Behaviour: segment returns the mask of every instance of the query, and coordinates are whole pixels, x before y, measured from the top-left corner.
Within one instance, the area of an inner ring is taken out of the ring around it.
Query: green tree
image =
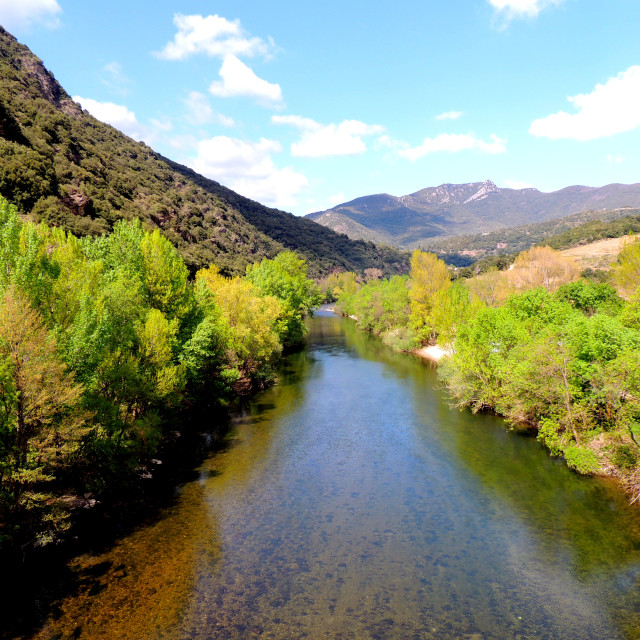
[[[637,291],[640,286],[640,242],[637,241],[629,243],[624,247],[618,256],[617,262],[613,265],[612,272],[612,279],[614,283],[618,288],[623,296],[628,297],[632,296]]]
[[[37,508],[46,511],[52,503],[51,496],[41,487],[54,478],[55,469],[66,462],[88,431],[87,417],[80,409],[83,390],[57,355],[55,341],[47,329],[41,317],[25,298],[10,287],[4,294],[0,302],[0,436],[1,443],[0,482],[5,512],[32,511]],[[41,526],[48,522],[47,528],[61,523],[56,518],[40,521]],[[43,543],[51,533],[46,528],[37,533]]]
[[[273,259],[264,259],[259,263],[247,266],[247,280],[254,284],[263,294],[276,297],[282,304],[283,308],[278,324],[278,329],[282,343],[286,347],[294,346],[303,342],[306,331],[304,324],[304,319],[322,300],[322,294],[318,286],[307,275],[307,263],[293,251],[283,251]]]

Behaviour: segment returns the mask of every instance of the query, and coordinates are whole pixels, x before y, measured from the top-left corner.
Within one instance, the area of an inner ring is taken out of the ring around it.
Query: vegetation
[[[273,364],[284,348],[299,343],[304,335],[303,318],[319,300],[318,287],[308,278],[306,261],[289,251],[250,267],[246,277],[225,278],[215,265],[199,271],[194,283],[181,256],[159,230],[145,231],[139,221],[115,223],[113,233],[80,239],[60,229],[21,221],[15,207],[0,199],[0,548],[47,544],[60,538],[69,527],[70,515],[86,493],[102,500],[148,475],[150,461],[175,430],[177,417],[189,408],[223,406],[232,396],[273,380]]]
[[[366,268],[380,268],[387,274],[407,271],[409,257],[396,249],[377,247],[369,242],[355,242],[309,220],[260,205],[157,154],[144,144],[133,140],[92,117],[71,99],[34,55],[0,27],[0,184],[0,194],[16,205],[20,213],[53,227],[60,227],[79,236],[96,236],[111,231],[120,220],[141,220],[144,229],[158,229],[176,248],[192,274],[212,263],[217,264],[224,275],[243,275],[247,265],[265,258],[272,258],[285,248],[297,251],[308,262],[310,275],[317,277],[335,270],[362,271]]]
[[[617,238],[632,233],[640,233],[640,210],[626,208],[603,211],[586,211],[568,216],[539,223],[509,228],[471,236],[460,236],[430,239],[423,243],[423,247],[435,253],[448,264],[459,267],[462,277],[470,277],[475,273],[487,271],[487,266],[494,266],[500,269],[506,268],[500,264],[506,260],[508,266],[518,253],[537,245],[560,250],[609,238]]]
[[[637,368],[640,361],[640,242],[631,242],[620,254],[611,276],[618,290],[609,283],[582,280],[574,263],[549,247],[535,247],[519,255],[508,272],[492,271],[468,280],[450,281],[445,264],[434,255],[416,251],[412,257],[410,278],[403,280],[402,294],[394,279],[365,284],[355,291],[338,293],[338,308],[357,317],[360,326],[381,336],[400,335],[407,339],[387,342],[405,351],[420,344],[437,342],[450,348],[452,355],[444,359],[438,371],[459,407],[467,407],[474,411],[493,410],[504,416],[511,425],[523,425],[536,429],[539,437],[553,455],[562,455],[569,466],[579,472],[617,475],[628,487],[634,500],[640,499],[640,375]],[[403,312],[387,313],[396,297],[404,300]]]

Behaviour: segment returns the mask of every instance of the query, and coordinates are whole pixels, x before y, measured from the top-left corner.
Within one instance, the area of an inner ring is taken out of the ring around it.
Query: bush
[[[593,451],[589,449],[584,449],[574,445],[568,447],[564,452],[564,457],[567,464],[570,468],[575,470],[582,474],[588,475],[595,473],[599,470],[599,463]]]
[[[637,464],[637,457],[634,451],[626,444],[616,446],[612,461],[617,467],[624,469],[633,469]]]

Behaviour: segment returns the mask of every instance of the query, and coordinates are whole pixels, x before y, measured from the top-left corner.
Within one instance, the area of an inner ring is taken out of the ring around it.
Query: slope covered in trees
[[[187,409],[208,412],[234,396],[273,380],[273,366],[284,349],[298,344],[304,337],[304,317],[320,300],[320,291],[308,275],[305,261],[289,250],[253,265],[247,277],[224,278],[214,266],[198,271],[195,281],[189,279],[187,267],[175,248],[159,231],[144,231],[139,221],[117,221],[111,234],[80,239],[57,228],[22,222],[13,206],[0,197],[0,551],[46,544],[60,539],[68,528],[70,515],[87,494],[100,501],[126,487],[130,490],[149,474],[159,448],[174,439],[180,418]]]
[[[286,213],[265,207],[160,156],[143,143],[136,142],[83,111],[69,96],[35,56],[0,26],[0,194],[16,205],[21,213],[31,215],[34,220],[61,227],[78,235],[95,235],[111,230],[119,220],[137,218],[149,229],[157,229],[176,246],[192,272],[215,262],[224,273],[243,273],[248,264],[266,257],[273,257],[284,248],[295,249],[308,260],[310,272],[316,276],[334,269],[362,270],[375,266],[389,272],[405,270],[409,259],[397,250],[378,248],[370,243],[352,241],[321,226]]]
[[[628,233],[638,233],[640,229],[640,210],[627,208],[604,211],[586,211],[546,222],[532,224],[471,236],[458,236],[439,239],[434,238],[422,243],[421,249],[430,251],[435,253],[448,263],[457,266],[467,266],[476,260],[491,256],[507,255],[524,251],[537,244],[550,246],[555,249],[563,249],[592,242],[601,239],[619,237]]]

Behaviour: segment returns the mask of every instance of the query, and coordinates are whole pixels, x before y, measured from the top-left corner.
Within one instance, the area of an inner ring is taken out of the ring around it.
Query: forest
[[[439,363],[438,374],[449,390],[453,406],[479,411],[492,411],[504,416],[512,428],[532,429],[551,454],[563,457],[567,464],[579,473],[619,477],[634,502],[640,499],[640,319],[640,241],[627,243],[611,271],[590,279],[582,278],[576,263],[548,247],[535,247],[518,255],[508,271],[494,269],[474,277],[453,279],[447,265],[433,254],[416,250],[412,256],[410,274],[382,280],[379,276],[359,285],[355,274],[344,273],[328,277],[322,285],[335,302],[337,310],[356,319],[360,327],[375,334],[397,350],[411,351],[428,344],[439,344],[451,354]]]
[[[180,436],[181,416],[195,410],[204,413],[225,405],[233,398],[274,381],[274,366],[283,351],[299,345],[305,336],[304,317],[322,300],[319,288],[307,275],[307,263],[293,251],[282,251],[273,259],[265,258],[249,266],[244,276],[224,277],[215,264],[199,270],[193,279],[177,249],[157,230],[145,230],[139,220],[116,222],[112,233],[79,238],[59,228],[23,221],[14,206],[0,197],[0,551],[11,553],[60,541],[71,527],[74,512],[90,495],[91,505],[126,489],[135,491],[141,480],[152,476],[158,449]]]

